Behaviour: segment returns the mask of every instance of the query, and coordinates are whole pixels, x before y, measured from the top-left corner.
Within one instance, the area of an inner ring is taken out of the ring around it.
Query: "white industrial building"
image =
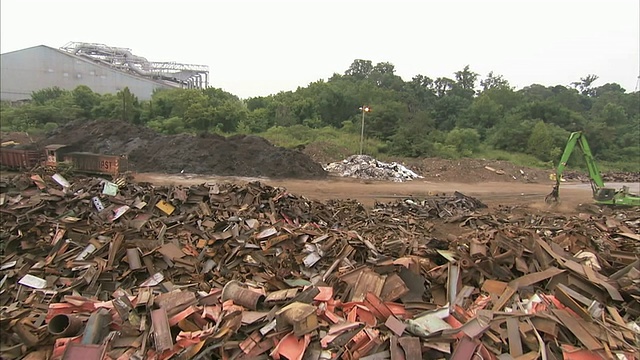
[[[86,85],[95,92],[100,94],[115,93],[126,87],[141,100],[148,100],[155,89],[174,88],[204,88],[208,86],[208,66],[181,64],[173,62],[151,62],[142,57],[133,55],[129,49],[112,47],[100,44],[78,43],[70,43],[65,47],[58,49],[42,45],[6,53],[0,55],[0,101],[15,101],[30,100],[32,92],[46,88],[55,87],[71,91],[80,85]]]

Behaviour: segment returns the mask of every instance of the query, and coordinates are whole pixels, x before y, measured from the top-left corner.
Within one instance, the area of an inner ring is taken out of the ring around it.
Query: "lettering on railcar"
[[[110,160],[102,158],[98,158],[91,156],[76,155],[72,159],[72,161],[78,169],[85,171],[89,171],[110,172],[116,171],[119,163],[115,160]]]
[[[104,160],[100,160],[100,169],[106,170],[110,170],[113,168],[113,164],[112,161]]]

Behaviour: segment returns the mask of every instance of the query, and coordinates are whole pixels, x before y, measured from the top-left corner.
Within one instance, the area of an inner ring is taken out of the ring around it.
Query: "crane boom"
[[[560,182],[568,161],[576,146],[580,147],[582,153],[586,162],[593,196],[597,203],[607,205],[617,205],[640,206],[640,197],[628,193],[628,188],[624,187],[620,190],[606,188],[600,172],[593,156],[586,138],[582,132],[574,132],[570,134],[568,141],[556,170],[556,183],[551,193],[544,199],[548,202],[557,202],[559,199],[559,192]]]

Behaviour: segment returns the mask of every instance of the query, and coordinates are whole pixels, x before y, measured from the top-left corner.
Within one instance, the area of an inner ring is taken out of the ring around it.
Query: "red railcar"
[[[46,161],[44,165],[55,168],[62,163],[70,165],[75,171],[79,172],[97,174],[103,174],[115,176],[124,172],[128,171],[128,160],[125,156],[105,155],[83,152],[72,152],[64,145],[51,144],[45,147]]]
[[[43,154],[41,151],[33,150],[9,148],[0,148],[0,165],[12,170],[25,170],[33,168],[43,160]]]
[[[43,165],[46,167],[55,169],[61,164],[69,166],[75,171],[85,173],[111,175],[114,177],[129,170],[128,160],[125,156],[105,155],[82,152],[72,152],[64,145],[49,145],[44,147],[44,151],[40,150],[32,150],[9,148],[4,148],[0,149],[0,165],[11,170],[27,170],[31,169],[37,165]]]
[[[76,152],[64,154],[64,161],[71,164],[73,169],[79,172],[99,174],[106,174],[116,176],[124,172],[128,171],[128,160],[126,157],[109,155],[103,155],[90,153]]]

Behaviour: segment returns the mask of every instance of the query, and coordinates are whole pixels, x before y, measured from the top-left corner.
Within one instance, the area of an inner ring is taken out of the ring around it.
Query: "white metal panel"
[[[155,89],[162,88],[172,88],[171,86],[119,71],[61,51],[56,49],[41,45],[0,55],[0,100],[7,101],[16,101],[29,99],[32,92],[42,89],[56,86],[63,89],[72,90],[80,85],[86,85],[95,92],[102,94],[118,92],[126,87],[141,100],[148,100]]]

